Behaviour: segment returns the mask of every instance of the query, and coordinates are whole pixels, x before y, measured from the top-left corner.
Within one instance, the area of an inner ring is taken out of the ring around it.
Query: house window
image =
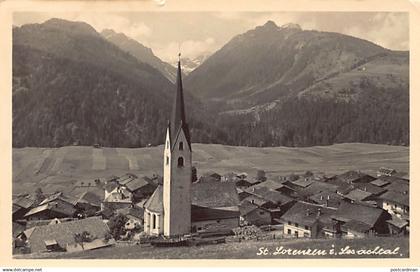
[[[259,215],[264,215],[265,214],[262,210],[261,212],[260,210]]]
[[[298,223],[295,223],[295,227],[298,227],[299,226]]]
[[[180,142],[179,145],[179,150],[183,150],[183,142]]]
[[[170,164],[169,163],[169,156],[166,156],[166,165]]]
[[[295,231],[294,234],[297,238],[298,236],[298,231]]]
[[[305,230],[309,230],[309,228],[306,224],[305,226]]]
[[[183,157],[179,157],[178,160],[178,167],[183,167],[184,165],[184,161]]]
[[[287,229],[287,234],[291,234],[291,229]]]

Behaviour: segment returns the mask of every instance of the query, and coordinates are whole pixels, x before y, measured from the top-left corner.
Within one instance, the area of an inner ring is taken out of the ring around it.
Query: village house
[[[89,191],[85,191],[80,194],[75,196],[76,200],[76,204],[75,206],[77,210],[78,213],[83,215],[83,217],[93,216],[97,212],[101,209],[101,206],[102,200],[98,195],[93,192]]]
[[[74,217],[76,214],[76,209],[75,207],[77,200],[68,196],[64,196],[60,191],[44,199],[37,207],[33,208],[27,212],[24,216],[25,219],[30,220],[43,220],[57,218]]]
[[[27,194],[23,195],[21,195],[13,199],[12,203],[12,218],[14,222],[18,220],[23,219],[24,215],[35,205],[35,199],[31,196]]]
[[[299,201],[294,204],[281,218],[284,224],[284,235],[292,237],[302,238],[303,237],[311,238],[330,237],[337,237],[339,233],[338,225],[332,220],[332,216],[336,213],[336,208],[327,207],[320,205]]]
[[[239,208],[239,200],[235,185],[233,183],[211,182],[198,182],[192,184],[191,191],[192,210],[191,219],[192,231],[227,229],[238,228],[240,215]]]
[[[398,172],[394,169],[385,167],[380,167],[378,171],[377,172],[377,177],[386,176],[391,176],[397,173]]]
[[[258,226],[263,225],[268,225],[272,223],[271,213],[267,210],[258,206],[247,201],[243,201],[239,206],[240,214],[241,214],[240,221],[240,225],[254,225]]]
[[[331,182],[331,180],[338,180],[347,183],[351,184],[354,183],[367,183],[372,181],[376,179],[376,178],[373,177],[360,171],[351,170],[341,174],[335,176],[327,181],[327,182]]]
[[[130,207],[131,207],[133,203],[132,199],[132,195],[130,191],[125,188],[127,187],[117,185],[114,190],[113,189],[111,193],[105,195],[107,195],[102,203],[101,210],[107,209],[114,210]]]
[[[69,195],[76,196],[74,197],[79,197],[88,192],[90,197],[93,193],[95,195],[97,199],[103,200],[105,195],[104,183],[105,183],[103,179],[97,178],[98,179],[90,180],[82,180],[78,181],[74,184],[72,189],[69,191]]]
[[[350,238],[359,237],[363,237],[371,235],[381,234],[385,234],[389,233],[388,227],[386,221],[391,218],[389,214],[385,211],[383,209],[372,207],[365,205],[353,204],[346,202],[342,202],[336,213],[333,217],[338,223],[343,233],[343,237]]]
[[[153,182],[153,180],[145,176],[140,178],[137,177],[131,174],[129,178],[125,178],[124,180],[120,181],[120,184],[124,185],[127,189],[127,190],[131,192],[134,204],[142,200],[151,196],[157,187],[158,185],[157,183]]]
[[[112,245],[114,241],[105,239],[106,234],[109,233],[109,228],[100,218],[94,217],[56,224],[51,224],[33,227],[22,232],[19,238],[25,246],[29,248],[31,253],[38,252],[44,252],[54,250],[64,251],[62,250],[73,251],[85,250]],[[85,242],[81,246],[75,239],[76,234],[80,234],[84,232],[88,233],[91,237],[91,241]]]
[[[307,199],[311,202],[328,207],[338,208],[340,204],[343,199],[341,196],[333,192],[326,191],[322,191],[322,192],[309,196]]]

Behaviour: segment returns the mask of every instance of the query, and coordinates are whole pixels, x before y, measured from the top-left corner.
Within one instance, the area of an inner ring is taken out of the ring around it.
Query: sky
[[[91,25],[99,32],[105,29],[112,29],[117,32],[121,32],[145,45],[153,50],[154,54],[163,60],[172,63],[177,60],[180,49],[183,56],[192,59],[204,55],[208,55],[218,50],[232,38],[270,20],[275,22],[279,26],[289,23],[299,24],[305,30],[315,30],[341,33],[368,40],[386,48],[397,50],[409,50],[409,18],[408,13],[400,12],[268,12],[106,12],[71,12],[61,13],[31,12],[14,13],[13,24],[17,26],[30,23],[41,23],[51,18],[60,18],[75,21],[82,21]]]

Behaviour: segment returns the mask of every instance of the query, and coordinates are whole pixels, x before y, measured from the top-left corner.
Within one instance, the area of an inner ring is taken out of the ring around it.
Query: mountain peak
[[[98,35],[98,34],[94,28],[90,25],[84,22],[78,21],[70,21],[62,19],[57,18],[53,18],[46,21],[42,24],[40,25],[52,28],[58,28],[61,30],[67,30],[73,32],[79,33],[90,34]]]
[[[301,26],[299,24],[293,23],[288,23],[281,26],[282,29],[289,29],[302,30]]]
[[[275,23],[274,21],[270,20],[269,20],[262,26],[265,28],[278,28],[278,27]]]

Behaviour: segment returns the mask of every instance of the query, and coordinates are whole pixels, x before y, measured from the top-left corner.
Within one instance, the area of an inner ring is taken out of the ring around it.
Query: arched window
[[[166,156],[166,165],[170,164],[169,163],[169,156]]]
[[[169,148],[169,141],[166,142],[166,147]]]
[[[183,167],[184,165],[184,161],[183,157],[179,157],[178,160],[178,167]]]
[[[156,227],[156,216],[154,213],[152,216],[152,229],[155,229]]]
[[[179,150],[183,150],[183,142],[180,142],[179,145]]]

